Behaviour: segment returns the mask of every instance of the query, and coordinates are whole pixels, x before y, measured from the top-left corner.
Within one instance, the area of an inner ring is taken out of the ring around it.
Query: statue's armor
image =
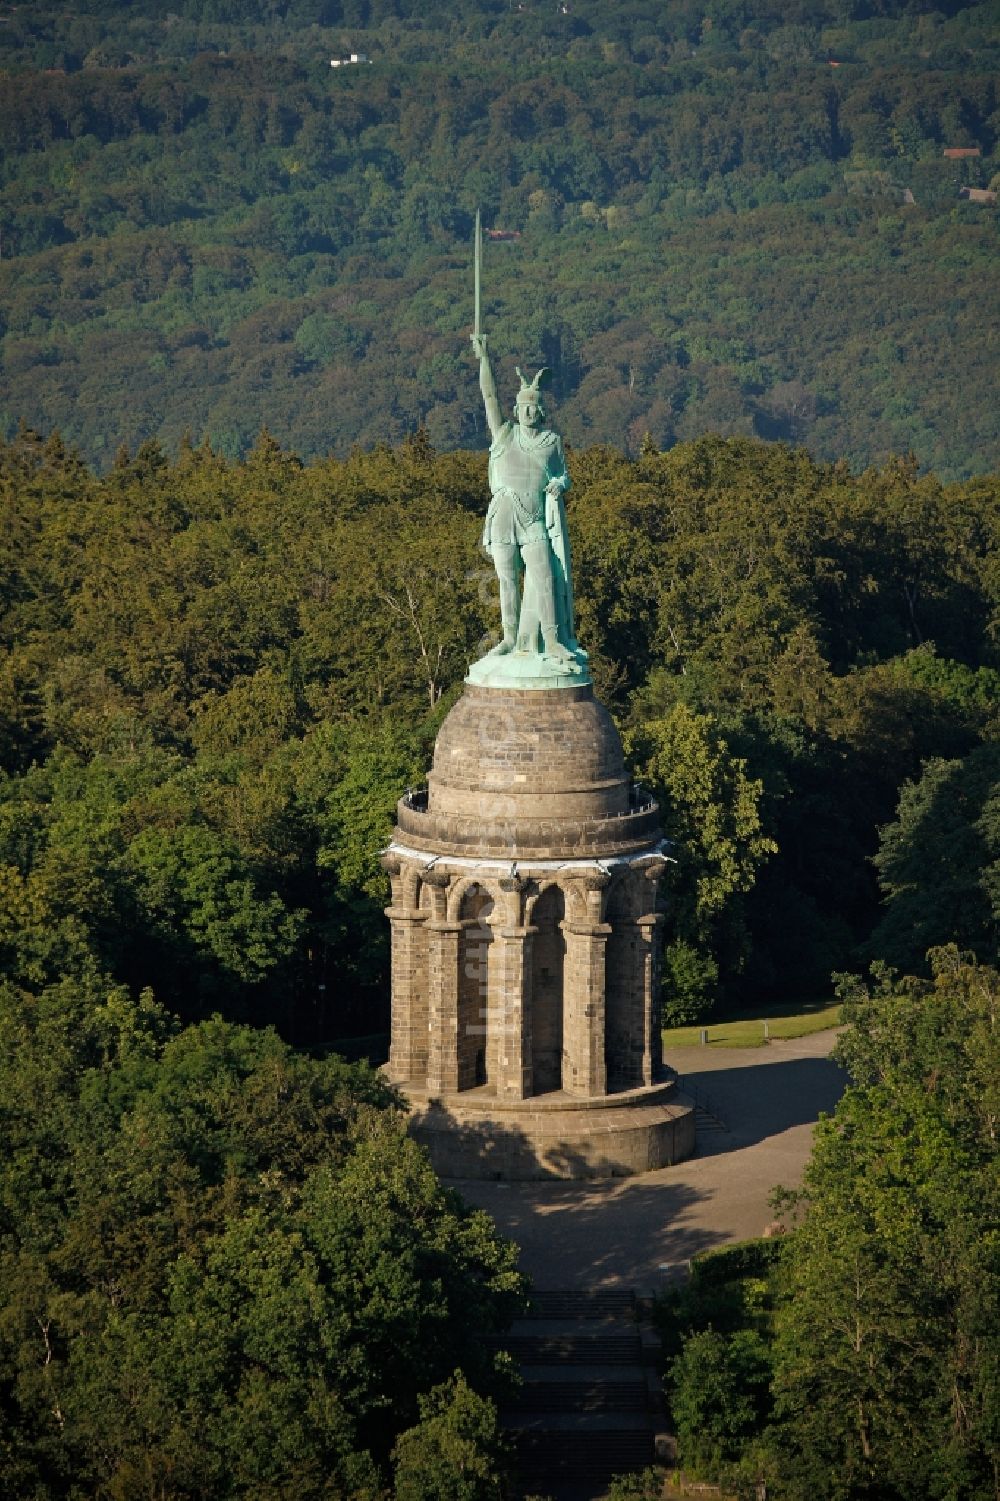
[[[500,429],[490,450],[489,477],[492,498],[486,516],[482,544],[488,548],[494,545],[525,545],[546,539],[546,487],[554,479],[560,479],[565,490],[569,483],[560,436],[547,429],[530,435],[515,422],[507,421]]]

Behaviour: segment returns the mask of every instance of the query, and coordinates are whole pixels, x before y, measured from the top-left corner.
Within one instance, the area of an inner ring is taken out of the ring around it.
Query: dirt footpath
[[[610,1287],[653,1288],[671,1275],[667,1268],[713,1246],[761,1234],[771,1217],[767,1199],[774,1184],[797,1185],[809,1153],[813,1126],[820,1113],[833,1111],[847,1078],[828,1057],[836,1032],[829,1031],[753,1049],[687,1048],[668,1054],[666,1061],[709,1095],[728,1129],[702,1128],[695,1159],[634,1178],[580,1183],[508,1184],[464,1181],[452,1183],[469,1202],[487,1209],[502,1232],[521,1245],[521,1264],[540,1288]]]

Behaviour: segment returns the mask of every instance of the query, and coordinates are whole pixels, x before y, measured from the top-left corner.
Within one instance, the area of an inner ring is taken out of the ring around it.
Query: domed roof
[[[410,796],[399,803],[399,840],[441,853],[559,856],[616,853],[647,846],[658,829],[658,810],[649,798],[638,808],[625,767],[620,737],[608,713],[588,686],[547,690],[505,690],[469,685],[447,717],[438,735],[426,798]]]

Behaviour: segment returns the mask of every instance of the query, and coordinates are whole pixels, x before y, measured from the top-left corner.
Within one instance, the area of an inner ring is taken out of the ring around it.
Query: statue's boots
[[[543,654],[547,659],[569,666],[578,667],[578,663],[572,652],[559,641],[556,624],[541,624],[544,647]]]

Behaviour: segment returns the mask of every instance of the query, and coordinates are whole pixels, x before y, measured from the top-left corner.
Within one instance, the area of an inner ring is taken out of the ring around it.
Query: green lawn
[[[800,1037],[835,1026],[840,1022],[840,1003],[814,1002],[775,1006],[772,1010],[748,1016],[708,1022],[705,1027],[708,1046],[737,1047],[757,1047],[765,1044],[765,1022],[770,1039]],[[702,1029],[698,1025],[664,1029],[663,1042],[666,1049],[700,1045]]]

